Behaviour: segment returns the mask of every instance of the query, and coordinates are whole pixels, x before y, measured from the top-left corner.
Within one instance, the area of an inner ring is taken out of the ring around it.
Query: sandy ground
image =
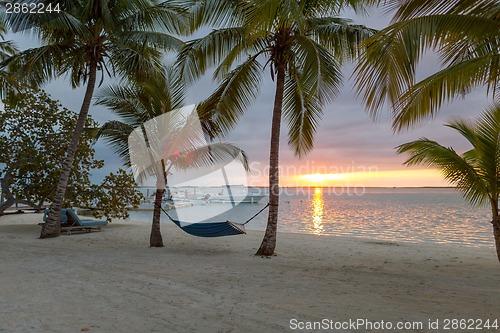
[[[86,234],[75,234],[47,240],[38,239],[41,214],[0,216],[0,332],[286,332],[312,321],[327,319],[332,332],[362,332],[370,330],[368,324],[335,329],[335,324],[361,319],[365,319],[375,325],[383,320],[394,325],[399,321],[422,323],[422,329],[394,330],[404,332],[444,332],[445,319],[500,319],[500,266],[492,249],[479,249],[442,245],[391,243],[356,238],[289,234],[279,234],[277,256],[270,258],[253,256],[263,232],[251,232],[247,235],[209,239],[196,238],[185,234],[174,227],[162,226],[165,248],[148,248],[149,224],[117,221],[103,231]],[[429,330],[428,320],[439,320],[439,330]],[[477,330],[445,330],[449,332],[467,331],[500,332],[500,328]]]

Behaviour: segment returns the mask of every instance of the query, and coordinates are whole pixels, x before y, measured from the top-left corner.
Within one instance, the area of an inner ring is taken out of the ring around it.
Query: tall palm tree
[[[447,181],[457,186],[457,188],[472,205],[477,206],[489,203],[491,207],[493,232],[495,240],[498,259],[500,262],[500,227],[499,206],[500,184],[500,103],[496,103],[485,109],[481,116],[473,123],[469,121],[460,119],[452,122],[447,125],[460,133],[472,145],[472,149],[460,155],[453,149],[445,147],[434,141],[424,138],[398,146],[397,149],[398,153],[407,153],[411,156],[404,164],[411,165],[420,164],[439,168],[442,174]]]
[[[35,32],[43,46],[24,50],[1,64],[8,67],[22,81],[34,84],[42,84],[63,74],[69,75],[73,89],[86,83],[86,90],[72,139],[68,146],[56,192],[47,220],[41,232],[41,238],[58,237],[60,232],[60,213],[76,149],[86,120],[96,83],[98,72],[101,72],[101,83],[106,76],[125,77],[144,80],[160,76],[162,72],[162,53],[158,50],[176,50],[183,44],[180,40],[160,31],[175,33],[181,31],[185,9],[175,1],[158,2],[154,0],[131,0],[127,1],[109,0],[68,0],[59,2],[61,11],[43,14],[9,14],[8,23],[13,30]],[[46,0],[47,5],[52,0]]]
[[[356,71],[356,80],[358,91],[373,116],[387,103],[392,107],[394,117],[393,128],[398,131],[414,124],[424,118],[435,115],[443,104],[467,93],[477,87],[487,87],[487,93],[498,100],[500,95],[500,0],[477,0],[473,1],[451,0],[409,0],[396,2],[380,1],[389,3],[389,9],[396,9],[391,25],[365,41],[366,50],[361,56]],[[416,68],[426,50],[433,50],[440,56],[442,67],[439,71],[417,82],[416,77]]]
[[[332,101],[339,91],[342,82],[341,67],[344,61],[354,59],[358,52],[358,44],[375,32],[371,29],[353,24],[350,20],[338,17],[341,10],[348,7],[361,11],[363,0],[340,1],[310,0],[248,0],[221,2],[207,0],[199,2],[193,11],[196,23],[223,26],[204,37],[188,42],[178,58],[179,66],[183,77],[192,82],[213,65],[217,65],[213,78],[220,80],[220,85],[203,105],[209,109],[214,110],[223,130],[231,129],[257,95],[261,84],[263,70],[267,67],[276,86],[271,129],[269,184],[269,213],[266,231],[257,255],[272,255],[275,249],[279,198],[279,149],[280,127],[283,117],[288,124],[288,144],[299,158],[313,149],[313,139],[321,118],[323,105]]]
[[[122,158],[127,166],[131,166],[131,154],[149,154],[144,151],[131,151],[129,143],[129,136],[138,127],[146,134],[145,123],[153,121],[175,109],[181,108],[184,103],[184,86],[175,78],[171,70],[166,80],[158,82],[149,81],[145,83],[112,86],[102,90],[99,94],[97,104],[105,105],[119,117],[120,121],[109,121],[102,126],[96,134],[97,138],[102,137],[108,141]],[[164,247],[160,227],[160,220],[162,200],[166,190],[167,177],[172,167],[182,170],[192,168],[198,168],[229,159],[238,159],[248,171],[248,164],[246,155],[243,151],[231,144],[222,142],[216,143],[204,144],[204,137],[201,141],[193,137],[192,127],[174,119],[169,119],[168,123],[157,122],[152,132],[159,131],[165,140],[164,144],[171,147],[160,152],[161,158],[158,163],[143,171],[149,171],[156,179],[156,190],[150,241],[150,247]],[[206,124],[211,119],[203,118],[204,112],[200,110],[201,121]],[[149,156],[134,156],[137,158],[151,160]],[[216,124],[211,124],[208,128],[213,128]],[[138,176],[145,176],[144,172]]]

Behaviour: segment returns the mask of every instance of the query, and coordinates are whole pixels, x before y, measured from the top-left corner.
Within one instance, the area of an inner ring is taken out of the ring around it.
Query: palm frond
[[[500,78],[500,67],[495,69],[499,72],[495,74],[488,71],[495,67],[488,64],[500,61],[500,54],[490,54],[490,55],[461,62],[446,68],[409,87],[399,98],[394,104],[394,117],[393,128],[398,131],[411,126],[424,118],[430,117],[434,117],[445,102],[451,101],[458,95],[463,95],[470,92],[475,87],[481,86],[486,83],[493,74]]]
[[[327,49],[334,55],[336,59],[340,61],[347,60],[353,60],[359,55],[360,47],[359,48],[361,42],[375,34],[377,30],[369,28],[365,26],[352,24],[351,20],[335,17],[316,17],[308,19],[307,23],[308,27],[308,32],[313,40]]]
[[[128,138],[133,129],[135,128],[130,125],[119,121],[107,121],[103,126],[99,128],[93,133],[95,140],[102,138],[114,149],[116,153],[122,160],[125,166],[130,167],[130,159],[128,145]]]
[[[80,38],[84,38],[91,33],[88,27],[76,17],[67,12],[64,11],[59,13],[50,13],[46,16],[37,17],[36,24],[30,29],[36,30],[42,40],[50,42],[56,42],[61,39],[66,39],[70,36],[77,36]]]
[[[184,43],[179,39],[171,35],[160,32],[152,31],[127,31],[112,37],[118,37],[119,40],[123,40],[127,43],[130,42],[135,45],[146,45],[154,49],[160,49],[166,51],[179,51],[183,47]]]
[[[392,105],[398,104],[399,100],[415,83],[415,74],[416,66],[425,50],[434,49],[442,53],[444,61],[449,61],[453,49],[456,55],[457,50],[452,47],[459,40],[467,38],[476,45],[484,44],[484,40],[496,33],[500,27],[498,21],[491,20],[480,17],[451,14],[418,17],[395,23],[389,27],[382,30],[364,42],[365,49],[356,68],[356,83],[358,91],[371,114],[375,116],[379,110],[383,107],[386,100]],[[473,76],[472,82],[479,84],[487,84],[494,87],[498,84],[498,76],[492,80],[492,76],[482,77],[482,82],[477,76]],[[499,72],[495,67],[497,61],[492,58],[490,62],[483,62],[482,73]],[[464,57],[470,54],[470,45],[462,51]],[[491,46],[496,48],[492,54],[493,58],[498,55],[498,46]],[[463,30],[463,26],[473,26],[474,29]],[[474,64],[471,59],[470,65]],[[431,113],[437,111],[433,109]]]
[[[137,127],[140,123],[150,119],[148,110],[140,103],[138,93],[133,87],[120,85],[118,86],[110,86],[100,89],[96,94],[97,99],[95,104],[106,106],[119,116],[122,120],[133,127]]]
[[[123,77],[134,77],[139,81],[145,81],[149,79],[155,79],[164,77],[164,74],[162,60],[160,52],[140,43],[135,43],[128,41],[121,43],[120,41],[116,41],[111,45],[109,47],[109,59],[116,74]]]
[[[78,3],[79,18],[84,22],[91,22],[97,18],[102,28],[104,28],[109,31],[119,31],[123,26],[120,21],[120,19],[127,11],[134,11],[140,8],[147,6],[147,2],[139,0],[129,0],[128,4],[124,6],[125,2],[114,3],[107,0],[95,0],[91,1],[82,1]]]
[[[14,42],[2,40],[1,42],[0,40],[0,62],[4,61],[5,60],[9,57],[15,54],[18,50]]]
[[[299,69],[302,74],[300,78],[303,86],[309,93],[314,94],[318,97],[322,104],[330,103],[339,93],[342,81],[341,65],[337,58],[332,55],[327,49],[306,36],[299,35],[295,37],[296,47],[294,51],[295,59],[290,59],[290,63],[295,64]]]
[[[248,1],[240,0],[229,0],[225,1],[213,0],[198,0],[190,7],[191,21],[191,31],[194,31],[203,26],[217,27],[240,26],[243,20],[245,10],[246,10],[249,5]]]
[[[135,127],[149,120],[175,109],[181,108],[184,104],[184,99],[186,88],[184,84],[173,67],[170,67],[165,70],[165,78],[160,80],[149,80],[141,82],[126,80],[122,80],[119,84],[106,87],[99,90],[96,95],[97,97],[96,105],[103,105],[109,108],[125,122]]]
[[[283,104],[284,117],[288,124],[289,132],[288,144],[299,158],[313,149],[314,137],[322,115],[322,109],[325,104],[331,102],[339,92],[342,81],[340,66],[335,57],[325,48],[306,36],[299,35],[295,37],[296,45],[294,49],[295,59],[290,59],[288,74],[285,84],[285,88]]]
[[[283,100],[283,112],[285,121],[287,122],[289,131],[288,136],[288,143],[296,156],[301,157],[313,149],[314,141],[314,134],[315,134],[322,116],[322,104],[317,95],[309,90],[304,88],[300,74],[296,71],[292,71],[285,81],[285,88]]]
[[[291,14],[293,7],[297,7],[297,2],[290,3],[289,1],[269,0],[265,0],[263,1],[253,1],[245,13],[244,21],[242,25],[246,31],[258,31],[268,35],[274,30],[275,31],[281,27],[290,26],[289,24],[291,20]],[[289,10],[286,15],[279,15],[287,10]],[[287,21],[289,21],[287,25]]]
[[[433,141],[424,138],[419,140],[404,144],[398,147],[398,153],[409,153],[410,157],[404,164],[411,165],[418,164],[437,167],[448,181],[456,186],[473,205],[482,205],[489,199],[491,206],[497,208],[500,191],[500,106],[497,102],[485,109],[479,118],[474,122],[460,118],[446,125],[454,129],[467,139],[473,148],[460,156],[451,148],[446,148]]]
[[[213,121],[221,129],[223,133],[227,133],[236,123],[239,118],[243,113],[251,104],[258,94],[262,77],[262,68],[255,57],[251,57],[242,64],[226,75],[226,76],[215,92],[206,100],[198,106],[199,115],[205,115],[209,114],[213,115]]]
[[[478,142],[477,134],[474,127],[474,123],[469,120],[459,118],[452,121],[445,125],[446,126],[452,128],[461,134],[471,145],[474,149],[479,148],[476,146]],[[474,150],[475,152],[478,150]]]
[[[245,152],[232,144],[223,142],[211,143],[205,146],[184,150],[177,156],[170,158],[175,168],[183,170],[208,167],[216,163],[226,162],[230,162],[233,160],[239,161],[248,172],[249,170],[248,159]]]
[[[183,43],[179,39],[161,32],[165,30],[179,30],[187,16],[187,1],[174,0],[160,3],[155,0],[135,0],[111,2],[104,0],[86,1],[62,0],[57,2],[63,11],[59,13],[30,15],[24,13],[17,15],[9,15],[6,19],[6,24],[12,29],[22,29],[37,34],[42,43],[42,48],[22,52],[30,61],[18,61],[15,70],[19,74],[19,78],[34,83],[40,84],[65,73],[70,76],[73,88],[79,86],[88,76],[91,61],[97,62],[97,68],[101,73],[103,78],[107,75],[121,78],[126,77],[130,80],[143,80],[163,77],[162,51],[179,50]],[[42,2],[48,4],[53,0],[44,0]],[[49,59],[55,63],[50,65]]]
[[[266,56],[270,51],[269,41],[266,35],[264,38],[247,35],[244,39],[229,52],[226,55],[219,63],[214,72],[213,77],[213,81],[220,81],[232,70],[235,63],[241,63],[246,58],[252,57],[257,58],[262,55]]]
[[[238,48],[240,44],[245,43],[245,37],[243,28],[226,28],[215,30],[204,37],[187,42],[185,46],[179,54],[176,62],[179,69],[180,73],[187,83],[192,83],[206,73],[208,68],[217,64],[228,54],[235,48]]]
[[[468,126],[469,132],[473,132],[474,136],[473,145],[477,161],[476,164],[481,171],[481,175],[490,188],[488,192],[497,197],[500,191],[499,183],[500,177],[500,104],[496,103],[486,108],[473,125]],[[447,126],[460,130],[470,124],[463,120],[456,120]],[[464,127],[463,123],[467,124]]]
[[[388,10],[397,10],[393,18],[393,22],[404,20],[406,20],[420,16],[447,14],[457,14],[488,17],[495,18],[498,14],[498,1],[486,0],[469,0],[465,1],[461,0],[450,0],[446,1],[434,0],[408,0],[402,3],[388,2]]]
[[[175,66],[170,66],[166,68],[166,78],[164,82],[163,88],[164,94],[163,92],[164,98],[168,100],[164,103],[172,110],[180,108],[185,105],[186,88],[187,90],[186,84]]]
[[[151,7],[150,2],[144,1],[137,1],[143,3],[143,5],[137,6],[137,10],[127,15],[121,19],[122,26],[128,27],[132,30],[137,29],[143,31],[165,31],[169,33],[173,33],[178,35],[187,33],[189,29],[189,9],[190,5],[189,1],[168,0],[168,1],[155,2]]]
[[[22,88],[26,88],[28,86],[24,85],[21,87],[19,82],[11,73],[4,71],[0,71],[0,96],[2,100],[6,98],[10,100],[12,105],[16,104],[16,100],[18,100],[18,96],[17,92]]]
[[[485,204],[489,198],[488,193],[488,186],[476,171],[474,167],[468,163],[464,158],[459,155],[451,148],[447,148],[442,146],[436,142],[425,138],[404,144],[397,147],[397,153],[408,153],[411,157],[403,163],[407,165],[424,165],[438,168],[445,179],[451,184],[456,185],[470,203],[477,206]]]
[[[6,59],[0,64],[0,68],[4,69],[7,68],[11,73],[15,73],[19,80],[28,84],[43,83],[48,81],[61,74],[64,67],[64,57],[67,53],[68,48],[66,44],[55,43],[29,49],[20,52]]]

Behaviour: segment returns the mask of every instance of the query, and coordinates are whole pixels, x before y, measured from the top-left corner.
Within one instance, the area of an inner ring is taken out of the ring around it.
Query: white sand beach
[[[150,224],[119,221],[111,224],[101,232],[67,235],[54,239],[39,240],[41,214],[20,214],[0,217],[0,332],[290,332],[290,320],[307,321],[333,320],[339,322],[360,319],[396,323],[400,321],[423,322],[423,328],[403,332],[428,332],[428,321],[451,319],[500,319],[500,267],[493,249],[470,248],[447,245],[396,243],[357,238],[279,233],[276,257],[264,258],[253,256],[264,232],[251,231],[248,235],[208,239],[196,238],[185,234],[174,227],[162,226],[165,248],[148,248]],[[330,331],[351,333],[351,328]],[[500,329],[482,329],[497,333]]]

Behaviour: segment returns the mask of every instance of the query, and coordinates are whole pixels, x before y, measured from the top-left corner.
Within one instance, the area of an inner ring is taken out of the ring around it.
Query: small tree
[[[128,211],[127,207],[131,206],[137,208],[140,202],[143,197],[141,193],[135,189],[136,185],[133,175],[120,168],[116,173],[111,173],[103,178],[102,184],[80,184],[78,191],[75,191],[75,187],[68,188],[69,198],[74,198],[73,205],[91,210],[94,217],[98,218],[105,217],[110,223],[113,218],[119,218],[124,219],[129,217]]]
[[[108,77],[149,80],[162,75],[162,51],[177,50],[183,43],[178,39],[164,32],[179,33],[183,28],[183,16],[187,5],[177,1],[135,0],[120,1],[116,0],[100,1],[74,0],[76,1],[62,1],[58,12],[33,13],[21,11],[7,15],[7,26],[14,31],[25,31],[38,37],[41,46],[24,50],[0,63],[0,69],[7,68],[17,81],[38,86],[64,74],[69,77],[72,87],[85,86],[85,93],[70,142],[61,158],[65,161],[62,165],[57,188],[46,222],[41,230],[41,238],[58,237],[60,232],[60,213],[70,179],[71,170],[86,122],[96,84],[99,84],[98,77],[101,73],[101,81]],[[50,4],[53,0],[41,0],[42,3]]]
[[[442,174],[447,181],[457,186],[457,188],[470,203],[475,206],[490,204],[492,215],[492,223],[498,259],[500,262],[500,226],[499,207],[500,185],[500,104],[496,103],[485,110],[478,120],[474,123],[460,119],[446,125],[456,130],[469,141],[473,148],[461,155],[457,154],[452,148],[445,147],[434,141],[424,138],[401,145],[397,148],[399,153],[407,153],[411,156],[404,164],[411,165],[420,164],[439,168]]]
[[[5,99],[5,109],[0,112],[0,163],[4,163],[1,186],[6,201],[0,206],[0,214],[15,203],[25,204],[39,210],[43,208],[43,204],[53,200],[63,161],[62,157],[67,149],[78,116],[51,99],[44,91],[24,90],[18,94],[15,104]],[[121,169],[117,174],[107,175],[101,185],[92,184],[90,180],[91,170],[102,169],[104,162],[94,158],[94,150],[91,145],[92,139],[89,134],[85,134],[73,164],[67,199],[64,206],[77,206],[96,209],[94,216],[106,216],[109,221],[112,217],[127,218],[126,205],[139,205],[140,193],[135,190],[132,176]],[[96,127],[97,123],[90,118],[87,122],[87,127]]]

